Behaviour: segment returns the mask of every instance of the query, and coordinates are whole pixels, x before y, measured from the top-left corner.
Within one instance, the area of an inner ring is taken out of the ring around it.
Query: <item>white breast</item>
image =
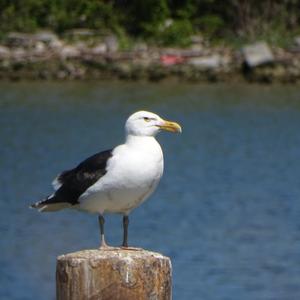
[[[127,140],[126,144],[116,147],[113,152],[113,157],[109,160],[107,168],[107,173],[85,192],[79,199],[80,204],[79,208],[90,212],[101,213],[107,212],[128,214],[133,209],[146,200],[155,189],[163,173],[163,154],[160,146],[156,140],[152,137],[132,137],[132,139]]]

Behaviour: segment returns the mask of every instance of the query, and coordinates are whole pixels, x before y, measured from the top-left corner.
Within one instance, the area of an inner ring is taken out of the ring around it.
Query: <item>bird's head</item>
[[[165,120],[153,113],[145,111],[138,111],[130,116],[127,121],[125,126],[127,134],[138,136],[154,136],[161,130],[165,130],[173,132],[180,132],[182,131],[181,127],[178,123],[170,121]]]

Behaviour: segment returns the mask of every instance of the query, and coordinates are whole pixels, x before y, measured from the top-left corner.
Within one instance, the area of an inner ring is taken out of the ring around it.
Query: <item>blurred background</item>
[[[173,299],[238,300],[300,300],[300,109],[299,94],[300,62],[299,1],[221,1],[215,0],[161,1],[62,1],[26,0],[0,2],[0,190],[0,299],[24,300],[55,299],[55,265],[57,256],[68,252],[99,247],[98,217],[74,211],[41,214],[27,207],[51,192],[51,182],[58,173],[75,165],[87,156],[112,147],[124,140],[124,121],[132,112],[142,109],[153,111],[165,118],[179,122],[184,129],[181,135],[162,133],[157,137],[165,153],[165,173],[157,190],[150,199],[132,213],[129,234],[129,244],[169,255],[173,264]],[[109,244],[120,245],[122,237],[121,216],[109,215],[106,219],[106,234]]]

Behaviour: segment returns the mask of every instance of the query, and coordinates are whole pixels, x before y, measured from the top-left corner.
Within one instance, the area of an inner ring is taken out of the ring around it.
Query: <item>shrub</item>
[[[168,45],[170,46],[174,45],[187,46],[190,44],[190,38],[193,33],[193,28],[191,23],[187,20],[175,20],[171,25],[165,28],[160,32],[157,35],[158,40],[164,45]]]

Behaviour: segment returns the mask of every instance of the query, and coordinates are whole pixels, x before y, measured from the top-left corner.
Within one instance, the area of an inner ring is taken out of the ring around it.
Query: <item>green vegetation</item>
[[[10,31],[32,32],[39,29],[51,29],[58,33],[62,33],[68,29],[81,28],[95,29],[104,32],[113,32],[124,38],[124,36],[136,39],[145,39],[167,45],[187,45],[192,34],[200,33],[213,41],[229,41],[235,43],[243,42],[263,38],[277,44],[284,44],[291,34],[296,32],[300,24],[300,0],[219,0],[110,0],[105,1],[95,0],[0,0],[0,36]]]

